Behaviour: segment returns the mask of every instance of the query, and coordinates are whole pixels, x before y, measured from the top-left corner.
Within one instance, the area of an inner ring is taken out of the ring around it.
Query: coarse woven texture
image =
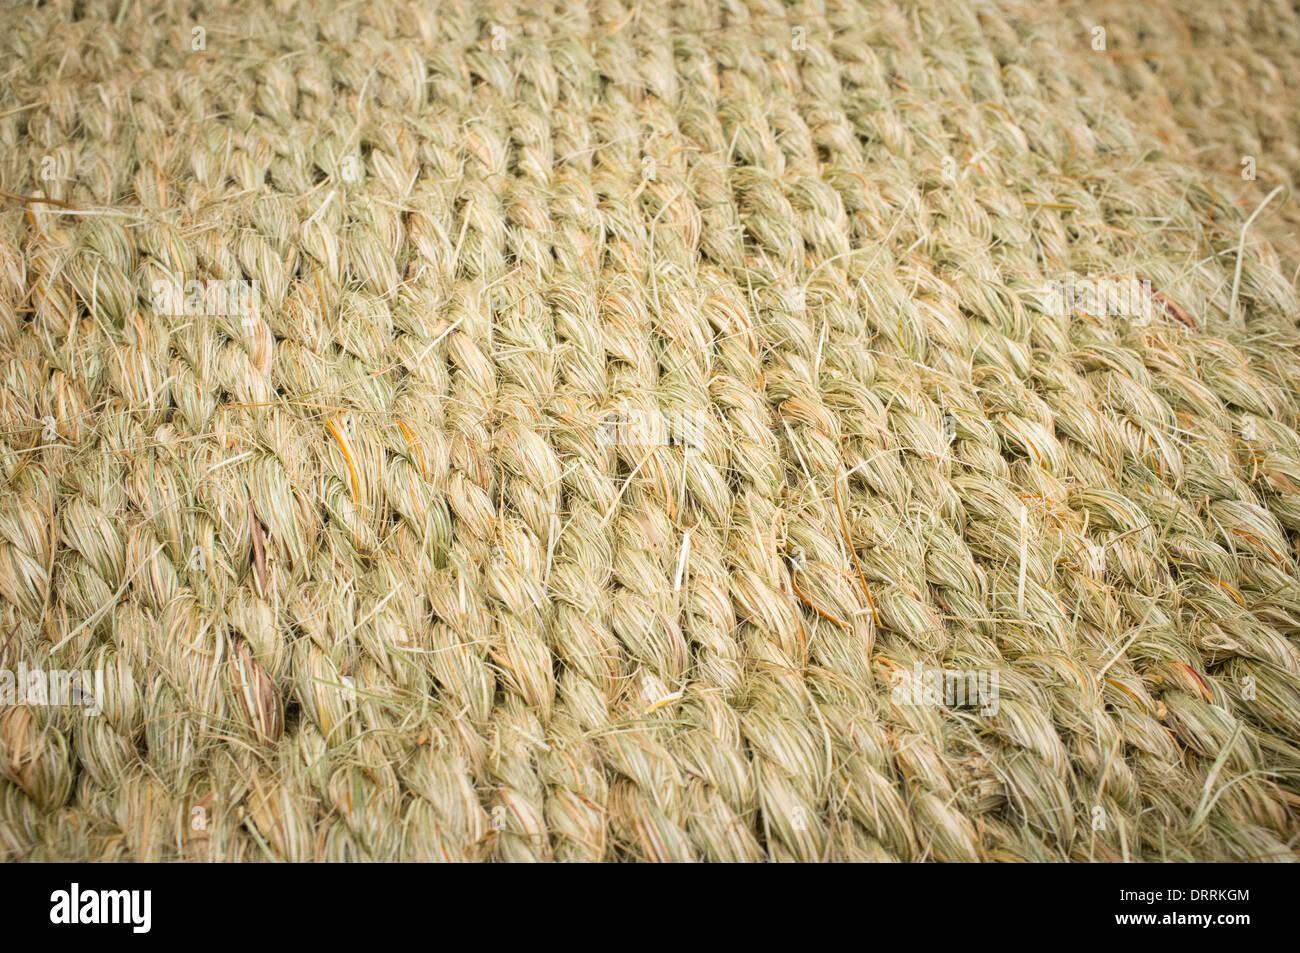
[[[816,3],[730,0],[639,3],[5,3],[0,28],[0,671],[91,671],[100,712],[17,694],[0,709],[0,857],[13,860],[1292,860],[1300,844],[1300,337],[1297,333],[1300,17],[1289,3]],[[1054,305],[1051,281],[1150,281],[1148,315]],[[158,288],[256,281],[247,309],[159,298]],[[977,705],[928,693],[934,673],[997,688]]]

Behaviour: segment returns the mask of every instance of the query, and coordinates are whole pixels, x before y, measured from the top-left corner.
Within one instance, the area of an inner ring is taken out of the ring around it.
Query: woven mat
[[[687,0],[677,3],[139,3],[115,0],[0,9],[0,858],[128,860],[1293,860],[1300,835],[1300,340],[1297,330],[1300,16],[1288,3],[842,3]]]

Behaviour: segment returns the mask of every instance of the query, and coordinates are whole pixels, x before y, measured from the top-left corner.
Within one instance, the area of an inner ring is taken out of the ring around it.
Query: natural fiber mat
[[[1297,333],[1300,16],[1288,2],[1080,3],[553,2],[103,3],[3,3],[0,33],[0,856],[10,859],[983,860],[1293,860],[1300,837],[1300,337]]]

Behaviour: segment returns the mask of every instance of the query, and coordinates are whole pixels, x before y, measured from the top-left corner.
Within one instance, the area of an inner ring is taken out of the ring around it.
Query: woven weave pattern
[[[72,705],[0,681],[0,860],[1291,860],[1300,838],[1300,337],[1297,333],[1300,17],[1287,3],[1155,4],[684,2],[139,4],[113,1],[0,7],[0,671],[84,673],[93,690]]]

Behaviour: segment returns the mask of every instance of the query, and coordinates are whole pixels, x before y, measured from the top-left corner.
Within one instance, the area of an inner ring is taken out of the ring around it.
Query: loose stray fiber
[[[1297,333],[1300,15],[1286,2],[892,3],[743,0],[500,2],[1,3],[0,82],[0,859],[13,860],[1293,861],[1300,838],[1300,341]],[[87,673],[95,698],[68,695],[68,673]]]

